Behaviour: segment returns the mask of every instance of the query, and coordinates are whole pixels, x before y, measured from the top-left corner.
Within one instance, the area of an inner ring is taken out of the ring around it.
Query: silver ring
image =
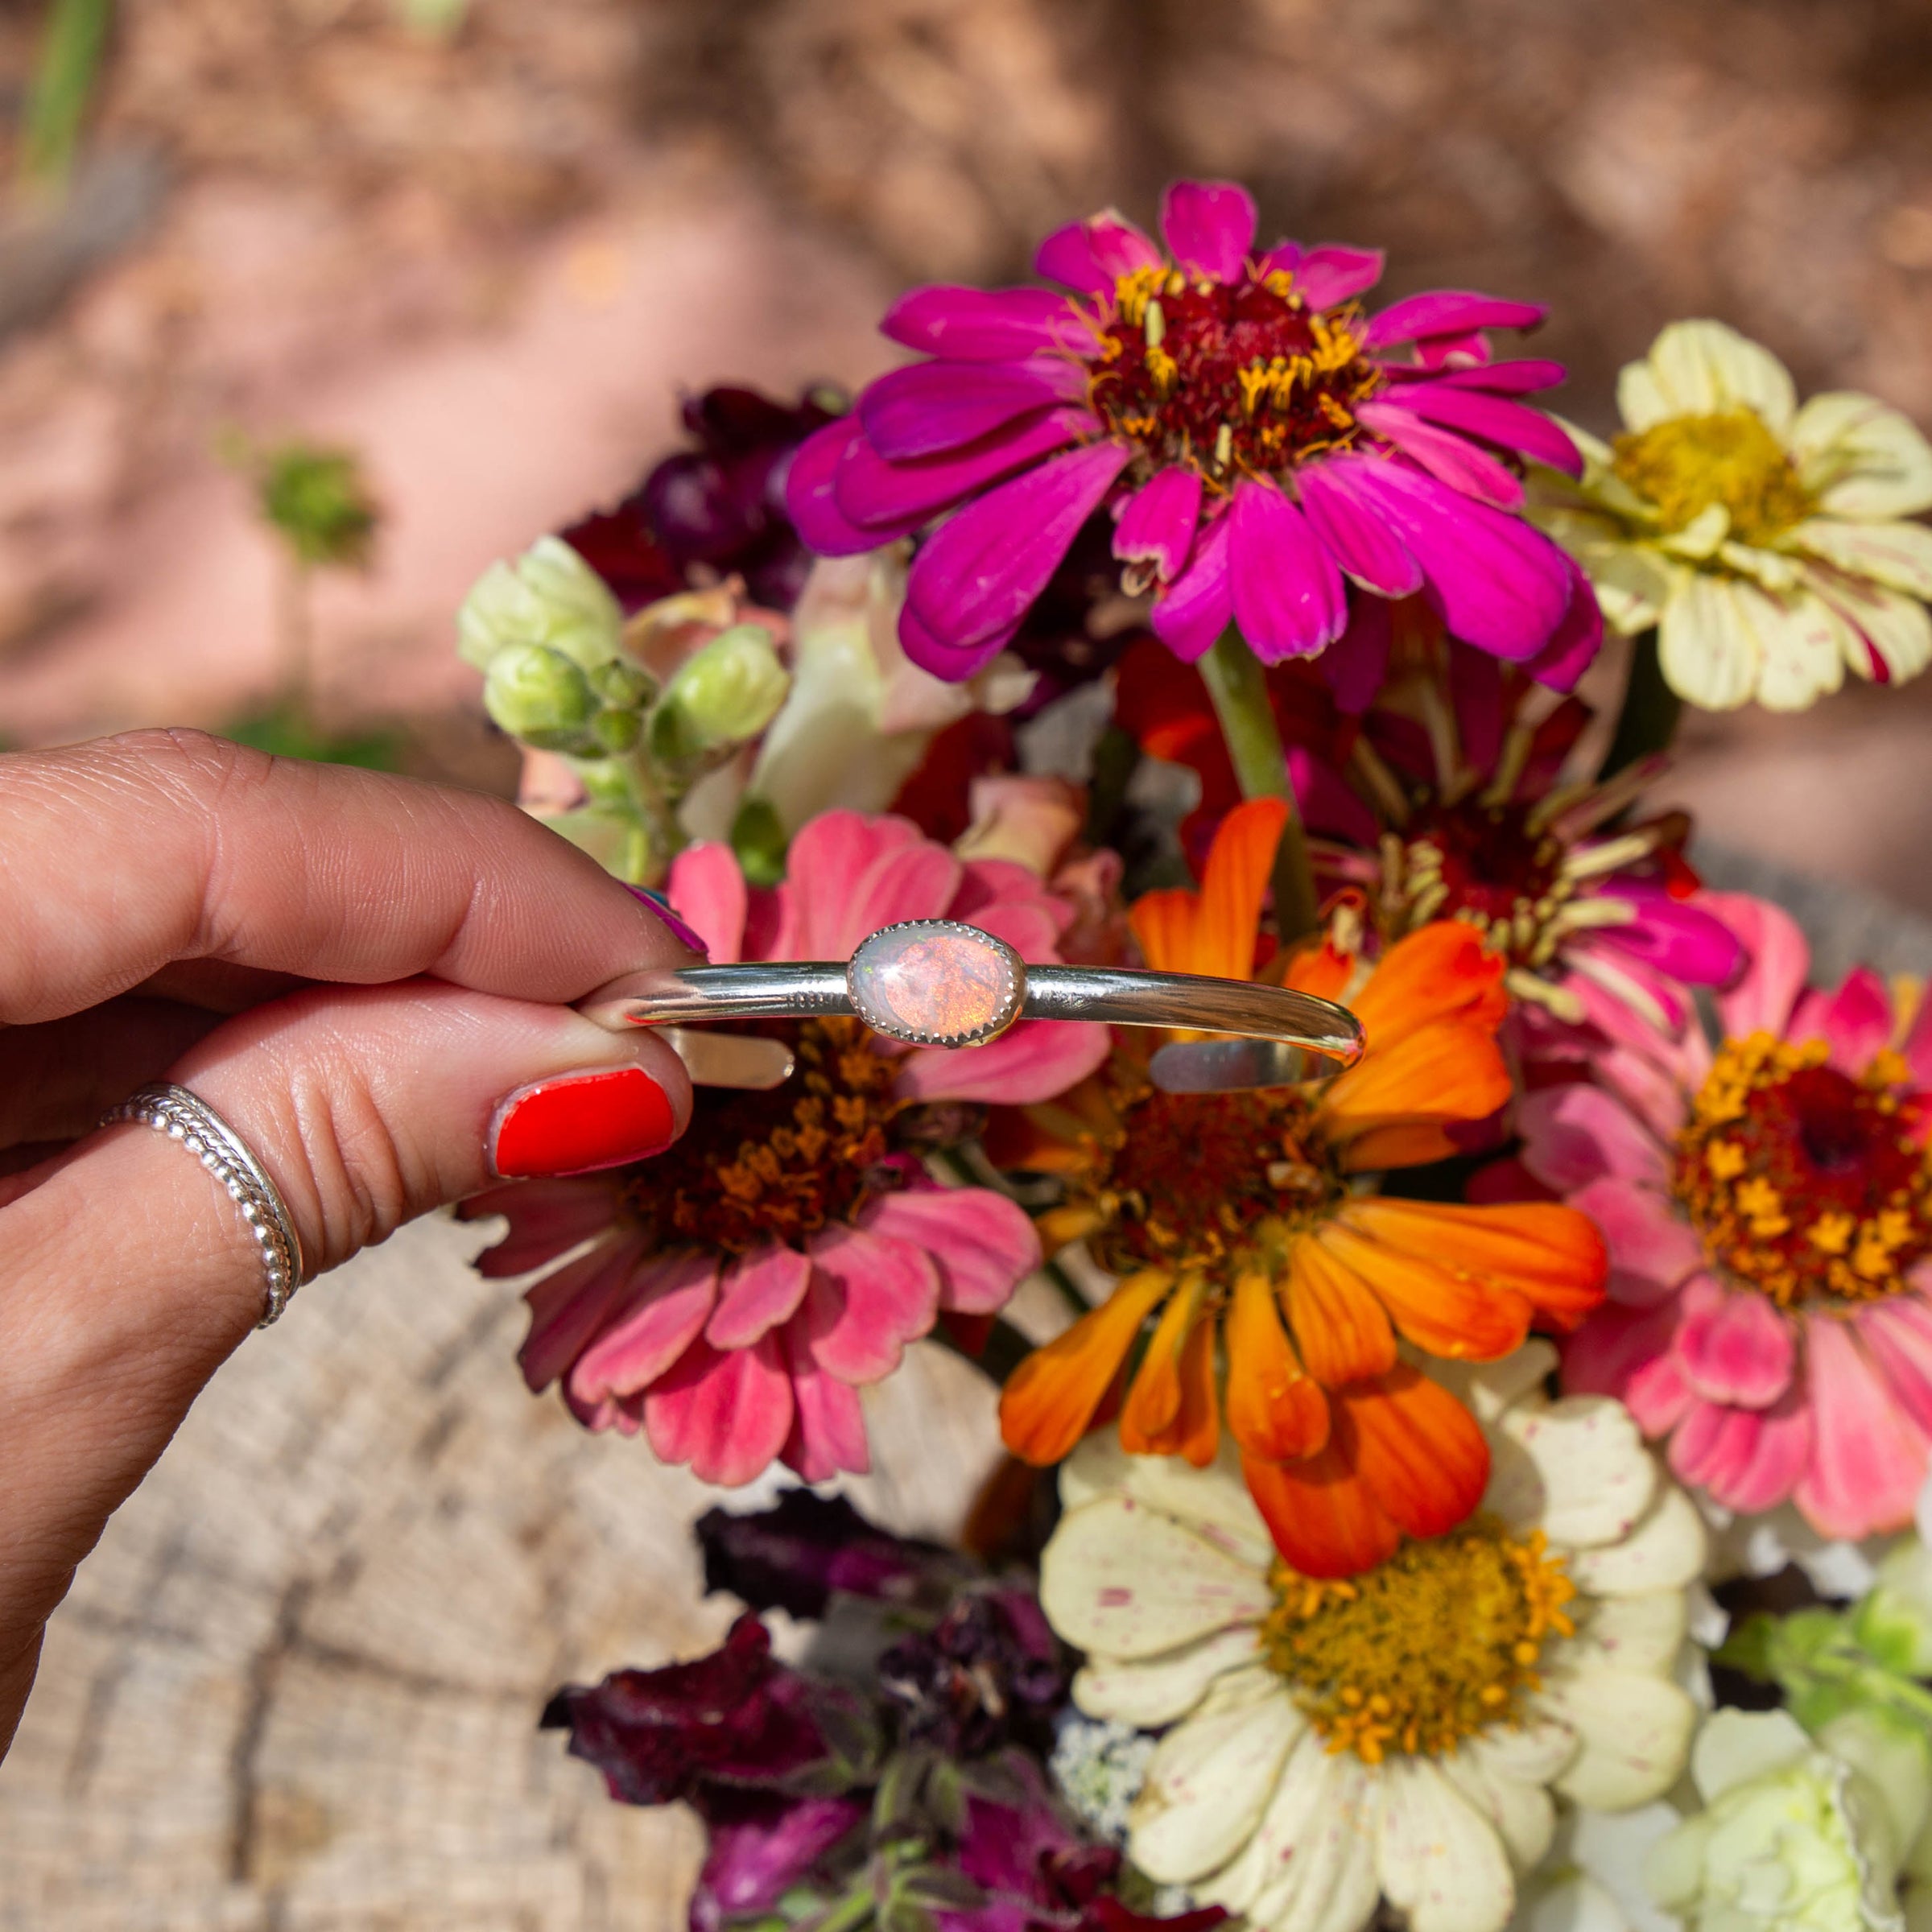
[[[676,1030],[697,1022],[827,1015],[856,1016],[877,1034],[919,1046],[964,1047],[994,1038],[1021,1018],[1068,1020],[1233,1037],[1170,1042],[1154,1055],[1150,1070],[1155,1084],[1170,1092],[1215,1092],[1286,1084],[1307,1076],[1302,1056],[1310,1051],[1348,1067],[1360,1059],[1366,1043],[1361,1023],[1345,1008],[1321,997],[1267,984],[1110,967],[1027,965],[1010,945],[966,923],[942,919],[901,922],[863,940],[848,962],[772,962],[649,971],[626,978],[584,1002],[578,1010],[612,1030],[663,1026],[689,1062],[694,1059]],[[711,1084],[774,1086],[791,1073],[790,1056],[780,1043],[745,1041],[745,1048],[770,1047],[765,1066],[776,1078],[712,1079]]]
[[[282,1195],[258,1159],[226,1121],[192,1092],[177,1084],[157,1084],[142,1088],[103,1116],[99,1126],[137,1121],[182,1143],[220,1183],[241,1211],[260,1250],[265,1276],[264,1313],[256,1326],[263,1328],[278,1320],[303,1277],[305,1264],[299,1236]]]

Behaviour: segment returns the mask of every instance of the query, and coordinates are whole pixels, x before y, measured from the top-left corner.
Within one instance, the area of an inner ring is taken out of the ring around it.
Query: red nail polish
[[[493,1164],[498,1176],[507,1179],[559,1176],[597,1170],[656,1154],[670,1144],[675,1133],[671,1104],[662,1088],[640,1067],[559,1077],[534,1084],[510,1096],[500,1108],[493,1137]]]

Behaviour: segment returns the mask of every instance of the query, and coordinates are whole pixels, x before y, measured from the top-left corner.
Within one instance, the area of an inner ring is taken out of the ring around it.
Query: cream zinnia
[[[1406,1543],[1376,1569],[1340,1583],[1302,1578],[1282,1564],[1236,1469],[1124,1455],[1108,1434],[1088,1438],[1062,1472],[1064,1515],[1042,1560],[1042,1604],[1059,1635],[1088,1653],[1074,1699],[1088,1714],[1166,1731],[1130,1818],[1129,1854],[1148,1876],[1244,1915],[1263,1932],[1355,1932],[1385,1897],[1418,1932],[1496,1932],[1513,1909],[1517,1882],[1547,1851],[1556,1819],[1552,1790],[1600,1809],[1623,1809],[1657,1797],[1682,1771],[1695,1716],[1690,1698],[1670,1681],[1705,1542],[1695,1509],[1658,1469],[1622,1408],[1601,1398],[1546,1399],[1538,1386],[1554,1358],[1540,1343],[1466,1377],[1467,1396],[1489,1437],[1494,1472],[1480,1513],[1446,1537]]]

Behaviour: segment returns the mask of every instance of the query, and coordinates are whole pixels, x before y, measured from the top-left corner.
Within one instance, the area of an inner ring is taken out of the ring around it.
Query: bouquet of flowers
[[[1542,308],[1456,290],[1373,305],[1378,252],[1261,241],[1243,188],[1179,183],[1153,237],[1111,212],[1048,236],[1028,287],[914,289],[881,324],[915,357],[848,399],[716,390],[686,405],[691,441],[623,502],[491,568],[461,613],[491,716],[526,746],[525,803],[634,885],[712,962],[837,960],[898,921],[963,921],[1037,962],[1137,966],[1290,987],[1346,1004],[1367,1034],[1358,1063],[1269,1088],[1175,1093],[1155,1083],[1145,1033],[1039,1018],[957,1051],[880,1038],[842,1016],[772,1022],[794,1070],[772,1088],[705,1089],[677,1146],[637,1167],[501,1188],[469,1209],[509,1223],[482,1270],[530,1280],[523,1372],[580,1422],[729,1488],[782,1463],[807,1486],[871,1467],[864,1394],[922,1340],[956,1349],[998,1382],[1001,1437],[959,1549],[906,1542],[815,1487],[699,1524],[707,1581],[746,1607],[713,1655],[561,1690],[548,1715],[625,1803],[692,1805],[710,1846],[690,1909],[695,1932],[1111,1932],[1244,1920],[1260,1932],[1701,1926],[1711,1932],[1932,1926],[1932,1012],[1868,969],[1817,989],[1799,929],[1775,904],[1702,888],[1681,814],[1647,807],[1682,705],[1804,707],[1845,676],[1904,679],[1932,654],[1932,450],[1903,417],[1862,394],[1797,396],[1777,361],[1718,321],[1675,323],[1620,378],[1621,431],[1606,444],[1534,405],[1563,369],[1501,351]],[[1630,640],[1620,701],[1596,711],[1575,693],[1609,625]],[[1033,1279],[1059,1316],[1019,1326],[1008,1304]]]

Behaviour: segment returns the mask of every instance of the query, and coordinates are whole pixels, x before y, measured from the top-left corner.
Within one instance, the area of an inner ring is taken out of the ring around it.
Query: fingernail
[[[631,885],[626,888],[646,906],[672,935],[687,947],[708,958],[707,942],[673,911],[666,900],[654,891]]]
[[[510,1095],[497,1109],[492,1136],[492,1159],[497,1174],[506,1179],[559,1176],[592,1171],[662,1152],[675,1137],[675,1120],[670,1100],[658,1084],[641,1068],[629,1067],[556,1078],[534,1084]]]

